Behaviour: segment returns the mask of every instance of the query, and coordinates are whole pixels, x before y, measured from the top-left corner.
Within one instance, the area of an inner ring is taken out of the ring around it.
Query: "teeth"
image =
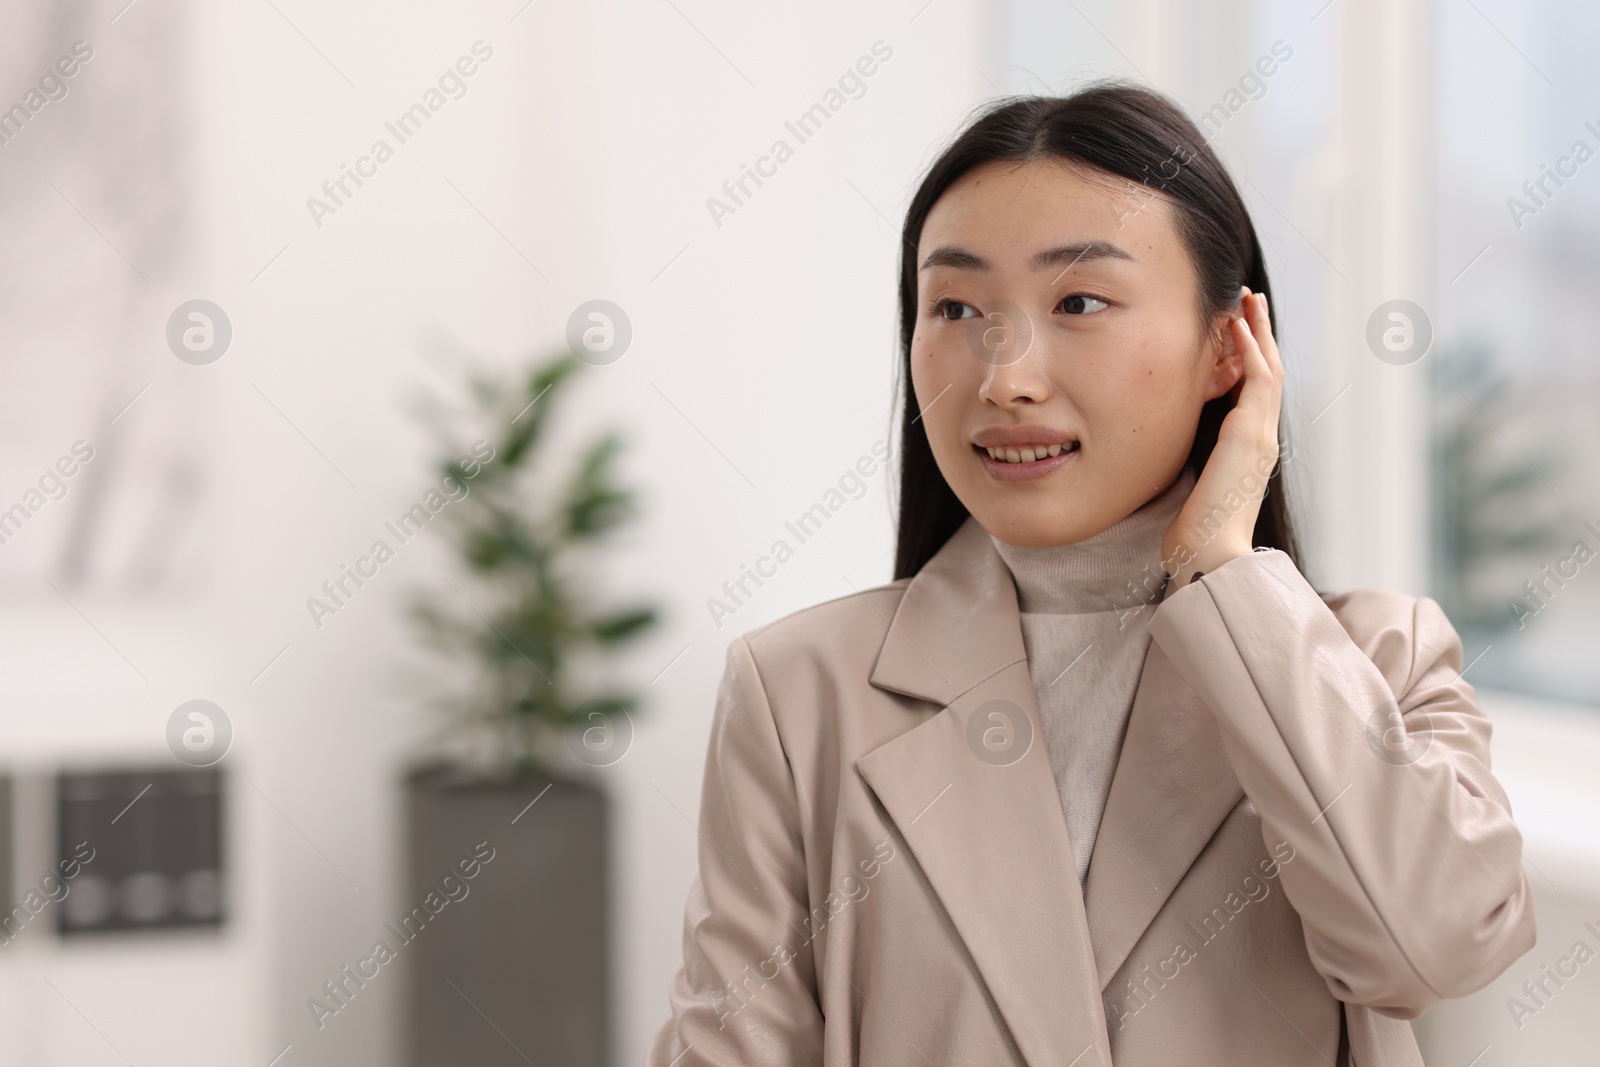
[[[992,447],[985,449],[991,457],[997,461],[1013,463],[1026,463],[1059,455],[1063,450],[1076,451],[1076,445],[1066,446],[1053,444],[1046,447],[1015,449],[1000,447]]]

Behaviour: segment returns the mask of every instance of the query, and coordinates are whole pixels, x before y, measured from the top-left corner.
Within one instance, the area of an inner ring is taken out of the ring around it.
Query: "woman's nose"
[[[1004,406],[1023,399],[1038,402],[1047,399],[1050,391],[1048,376],[1044,373],[1045,359],[1030,319],[1025,311],[1012,305],[989,310],[984,319],[975,322],[972,337],[973,356],[986,365],[980,392],[980,399]]]

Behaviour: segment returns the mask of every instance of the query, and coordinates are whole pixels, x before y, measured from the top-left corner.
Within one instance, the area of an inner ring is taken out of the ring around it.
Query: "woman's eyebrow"
[[[1071,243],[1037,253],[1030,260],[1030,269],[1037,271],[1046,267],[1062,265],[1069,267],[1079,262],[1100,259],[1117,259],[1134,261],[1134,257],[1121,247],[1109,241],[1092,240]]]
[[[1045,268],[1064,265],[1068,267],[1080,262],[1101,259],[1118,259],[1132,261],[1136,258],[1113,242],[1098,240],[1090,240],[1070,243],[1036,253],[1029,261],[1030,269],[1037,271]],[[951,246],[942,246],[933,250],[921,266],[920,271],[936,267],[981,271],[991,270],[989,261],[969,251]]]

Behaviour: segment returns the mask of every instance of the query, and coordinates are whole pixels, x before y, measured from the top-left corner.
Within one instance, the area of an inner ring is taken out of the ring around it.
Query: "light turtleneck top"
[[[1077,543],[1044,547],[1016,546],[990,537],[1011,572],[1017,591],[1022,637],[1043,726],[1044,740],[1069,834],[1080,884],[1084,883],[1150,638],[1146,627],[1167,589],[1160,550],[1164,536],[1195,484],[1195,475],[1186,468],[1173,485],[1109,528]]]

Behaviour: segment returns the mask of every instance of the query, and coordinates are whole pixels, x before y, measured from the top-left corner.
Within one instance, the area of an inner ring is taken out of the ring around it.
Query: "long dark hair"
[[[991,162],[1056,158],[1085,165],[1159,190],[1175,202],[1178,229],[1198,274],[1196,299],[1203,323],[1236,304],[1240,285],[1268,295],[1270,321],[1270,285],[1255,229],[1233,182],[1195,125],[1166,97],[1132,83],[1106,79],[1065,97],[1013,97],[992,104],[967,127],[934,163],[908,207],[903,230],[899,294],[900,329],[901,467],[895,580],[913,575],[939,550],[969,515],[936,465],[911,385],[911,343],[916,322],[917,248],[928,213],[945,191],[970,170]],[[1299,565],[1298,545],[1280,470],[1288,454],[1280,417],[1280,457],[1269,478],[1253,535],[1254,545],[1282,549]],[[1198,477],[1216,444],[1220,425],[1235,401],[1229,393],[1204,404],[1187,465]]]

